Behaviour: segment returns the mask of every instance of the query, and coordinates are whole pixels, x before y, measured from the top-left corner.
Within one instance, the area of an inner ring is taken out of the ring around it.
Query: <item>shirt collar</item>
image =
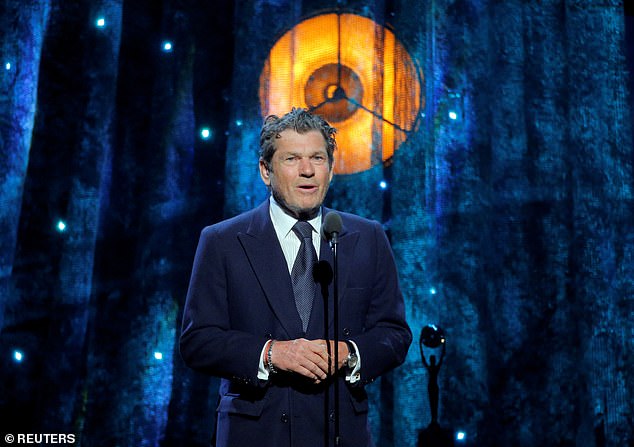
[[[298,220],[286,213],[271,195],[270,198],[270,213],[272,222],[277,232],[285,237],[292,231],[292,228]],[[321,225],[322,211],[321,206],[316,217],[308,221],[314,230],[319,233]]]

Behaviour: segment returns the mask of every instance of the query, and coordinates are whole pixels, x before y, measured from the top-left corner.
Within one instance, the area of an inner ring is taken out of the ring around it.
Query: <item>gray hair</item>
[[[320,131],[326,143],[326,148],[330,167],[332,168],[334,159],[334,151],[336,148],[336,142],[335,137],[336,129],[328,124],[328,122],[318,115],[313,114],[305,109],[292,107],[294,108],[281,118],[275,115],[270,115],[265,118],[260,135],[260,160],[264,162],[267,168],[271,170],[271,161],[276,148],[275,140],[280,138],[280,133],[287,129],[291,129],[301,134],[314,130]]]

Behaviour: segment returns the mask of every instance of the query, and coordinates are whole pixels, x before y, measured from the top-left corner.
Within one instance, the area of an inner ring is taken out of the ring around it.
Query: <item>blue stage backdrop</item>
[[[417,341],[423,327],[432,323],[445,331],[446,349],[439,375],[440,397],[438,421],[456,446],[634,446],[634,152],[632,139],[634,18],[629,6],[618,0],[405,0],[383,1],[339,0],[249,0],[230,2],[191,0],[3,1],[0,10],[0,434],[70,434],[83,446],[206,446],[211,443],[218,380],[187,370],[179,356],[177,340],[193,255],[201,228],[261,203],[267,195],[257,170],[259,130],[265,114],[279,104],[305,105],[309,97],[292,89],[303,65],[315,62],[313,52],[292,53],[288,92],[274,90],[279,66],[271,51],[286,34],[305,21],[330,14],[371,20],[375,31],[366,51],[374,57],[370,76],[359,80],[370,101],[356,106],[349,120],[339,123],[343,142],[354,126],[369,123],[368,131],[356,130],[359,147],[345,143],[340,150],[369,150],[367,168],[336,174],[326,204],[381,221],[393,245],[414,340],[405,364],[370,386],[370,418],[375,441],[379,447],[418,446],[419,432],[431,422],[425,369]],[[291,41],[300,48],[300,31],[291,31]],[[352,49],[342,59],[359,57]]]

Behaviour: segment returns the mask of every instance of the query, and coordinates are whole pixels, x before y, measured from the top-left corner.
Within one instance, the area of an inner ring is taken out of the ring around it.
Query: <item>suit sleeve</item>
[[[385,233],[377,222],[373,227],[374,248],[376,252],[373,281],[370,291],[371,296],[363,330],[360,334],[354,334],[349,337],[357,344],[362,361],[360,373],[361,379],[358,384],[363,385],[373,381],[379,376],[403,363],[412,340],[412,333],[406,321],[404,302],[398,280],[398,276],[393,254]]]
[[[231,324],[227,291],[226,256],[222,253],[226,246],[221,243],[222,237],[213,226],[205,228],[201,234],[194,261],[183,317],[183,327],[180,339],[180,349],[181,355],[186,364],[193,369],[208,374],[225,378],[248,385],[262,385],[257,378],[260,356],[265,339],[246,332],[231,329]]]

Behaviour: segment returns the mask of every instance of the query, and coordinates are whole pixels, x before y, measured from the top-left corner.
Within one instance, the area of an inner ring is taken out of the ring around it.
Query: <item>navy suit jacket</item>
[[[308,328],[304,334],[295,305],[290,277],[285,259],[269,215],[269,201],[255,209],[206,228],[202,232],[196,254],[185,308],[180,348],[183,359],[190,368],[221,378],[216,437],[219,447],[279,446],[324,447],[332,440],[333,379],[317,385],[298,375],[282,372],[270,375],[268,382],[257,378],[261,351],[267,339],[288,340],[300,338],[314,339],[333,338],[333,316],[332,251],[325,241],[321,244],[320,257],[324,280],[314,304]],[[405,320],[403,301],[392,252],[381,224],[351,214],[341,213],[343,225],[338,244],[339,338],[352,340],[357,344],[362,361],[360,381],[351,386],[340,374],[339,403],[341,446],[371,447],[367,418],[368,404],[364,386],[404,361],[411,339],[411,332]]]

